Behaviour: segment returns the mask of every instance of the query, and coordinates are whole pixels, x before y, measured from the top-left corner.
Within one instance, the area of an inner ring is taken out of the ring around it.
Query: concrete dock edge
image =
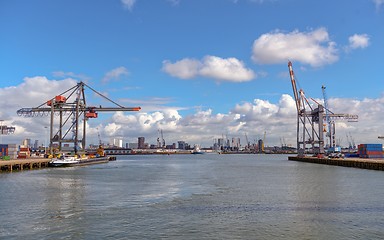
[[[289,156],[287,160],[294,161],[321,164],[338,166],[349,167],[365,169],[376,170],[384,171],[384,159],[374,159],[352,158],[339,159],[331,158],[321,158],[305,156]]]

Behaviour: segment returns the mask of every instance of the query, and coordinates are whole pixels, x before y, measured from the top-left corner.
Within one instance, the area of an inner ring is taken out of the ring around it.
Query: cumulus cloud
[[[307,32],[301,32],[297,30],[287,33],[276,30],[272,32],[264,34],[254,41],[253,46],[252,58],[255,63],[264,64],[271,64],[287,62],[287,60],[298,61],[316,67],[336,62],[338,59],[338,52],[336,47],[336,43],[330,40],[328,32],[325,28],[320,28]]]
[[[162,70],[170,75],[174,77],[177,77],[183,79],[188,79],[193,78],[197,76],[202,64],[199,60],[186,58],[181,60],[174,63],[171,63],[171,62],[167,60],[163,61],[163,66]]]
[[[125,8],[131,11],[132,10],[134,5],[136,2],[136,0],[121,0],[122,3],[124,7]]]
[[[119,79],[120,77],[124,75],[128,75],[129,73],[127,69],[125,67],[121,66],[122,67],[118,67],[106,73],[102,80],[103,83],[111,82],[110,81]]]
[[[251,69],[247,69],[242,61],[235,58],[222,58],[214,56],[205,56],[202,60],[192,59],[186,58],[173,63],[167,60],[163,61],[163,66],[162,70],[172,76],[177,77],[183,79],[189,79],[197,77],[205,77],[214,79],[217,81],[221,81],[240,82],[249,81],[255,78],[256,74]]]
[[[262,137],[265,131],[267,133],[266,146],[278,145],[283,136],[287,143],[294,145],[296,141],[296,116],[295,103],[291,95],[282,94],[276,103],[265,99],[255,99],[249,102],[235,103],[230,111],[222,113],[215,113],[214,109],[200,109],[191,114],[184,115],[180,109],[173,107],[164,107],[160,110],[152,111],[143,111],[131,113],[125,112],[118,112],[111,114],[109,118],[98,118],[87,122],[87,143],[98,143],[97,133],[101,132],[103,142],[108,142],[108,138],[121,137],[126,142],[137,142],[137,137],[144,136],[149,143],[156,143],[158,129],[162,129],[167,144],[176,143],[181,139],[191,144],[200,144],[204,146],[211,146],[214,139],[226,135],[230,138],[235,137],[243,138],[245,132],[251,141]],[[3,137],[4,142],[19,143],[26,138],[39,139],[41,144],[44,140],[45,130],[44,126],[49,126],[49,117],[29,118],[19,117],[16,113],[17,109],[24,107],[35,107],[45,102],[53,96],[76,85],[76,81],[72,79],[67,79],[59,81],[50,80],[45,77],[28,77],[19,85],[0,89],[0,97],[8,101],[0,101],[0,118],[5,120],[2,124],[16,127],[15,134]],[[345,137],[347,133],[352,135],[358,143],[369,142],[375,142],[380,134],[384,135],[382,128],[382,112],[384,112],[384,96],[377,98],[367,98],[363,100],[339,98],[328,98],[330,109],[335,113],[359,114],[359,122],[351,123],[341,120],[337,122],[336,137],[344,140],[342,144],[347,145]]]
[[[369,43],[369,39],[370,40],[367,34],[355,34],[351,36],[350,36],[348,40],[349,40],[349,48],[351,49],[364,48],[368,47]]]
[[[35,77],[26,77],[21,84],[4,88],[0,88],[0,95],[1,99],[6,99],[6,101],[0,101],[0,119],[3,119],[5,125],[17,127],[14,134],[6,137],[11,139],[14,138],[21,142],[22,138],[29,138],[38,137],[43,140],[41,133],[44,132],[44,126],[49,126],[49,119],[45,117],[38,118],[40,119],[30,118],[26,118],[17,116],[16,111],[22,108],[28,108],[37,107],[41,105],[45,105],[46,101],[52,98],[55,94],[59,94],[77,84],[76,80],[70,78],[58,81],[56,80],[50,80],[42,76]]]

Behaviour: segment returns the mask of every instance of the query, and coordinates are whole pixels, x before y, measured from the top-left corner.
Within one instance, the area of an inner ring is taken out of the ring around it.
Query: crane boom
[[[292,64],[289,60],[288,65],[290,76],[292,86],[295,100],[296,106],[298,113],[300,113],[301,107],[299,96],[299,94],[297,90],[296,82],[295,77],[292,66]]]
[[[16,111],[19,116],[31,117],[40,116],[50,116],[50,153],[53,154],[53,148],[52,150],[53,143],[58,143],[60,152],[62,143],[73,143],[75,153],[77,152],[78,144],[81,143],[83,151],[85,149],[86,129],[86,121],[91,118],[98,118],[98,112],[134,111],[140,111],[141,107],[124,107],[108,98],[82,82],[79,82],[77,85],[52,98],[46,102],[37,107],[29,108],[22,108]],[[91,90],[95,93],[116,106],[117,107],[104,107],[86,106],[85,87]],[[58,130],[55,134],[53,131],[54,127],[54,115],[59,116]],[[80,119],[83,125],[82,131],[82,139],[79,132]],[[67,137],[71,131],[72,135],[69,139]],[[69,102],[68,99],[74,99],[74,102]]]

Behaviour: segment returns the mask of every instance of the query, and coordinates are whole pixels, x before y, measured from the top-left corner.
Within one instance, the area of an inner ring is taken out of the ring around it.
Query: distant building
[[[171,144],[173,145],[166,145],[165,148],[168,149],[176,149],[176,143]]]
[[[232,138],[232,142],[231,147],[232,150],[237,151],[240,149],[240,138],[237,137],[235,138],[236,137]]]
[[[134,149],[138,149],[138,143],[128,143],[128,144],[127,148]]]
[[[186,142],[184,141],[178,141],[178,149],[185,150],[186,148]]]
[[[31,147],[31,139],[24,139],[22,143],[23,146],[26,147]]]
[[[258,152],[261,152],[259,153],[264,152],[264,143],[262,139],[259,139],[258,142]]]
[[[145,137],[138,137],[138,149],[145,149]]]
[[[37,140],[35,140],[33,148],[36,149],[40,148],[39,147],[39,141]]]
[[[123,147],[123,143],[122,139],[116,138],[115,138],[111,140],[111,144],[109,144],[115,147],[119,147],[121,148]]]

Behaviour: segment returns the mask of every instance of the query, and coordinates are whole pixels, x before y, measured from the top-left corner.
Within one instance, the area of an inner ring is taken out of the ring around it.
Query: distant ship
[[[204,152],[200,150],[199,146],[197,145],[195,145],[194,148],[191,153],[194,154],[204,154]]]

